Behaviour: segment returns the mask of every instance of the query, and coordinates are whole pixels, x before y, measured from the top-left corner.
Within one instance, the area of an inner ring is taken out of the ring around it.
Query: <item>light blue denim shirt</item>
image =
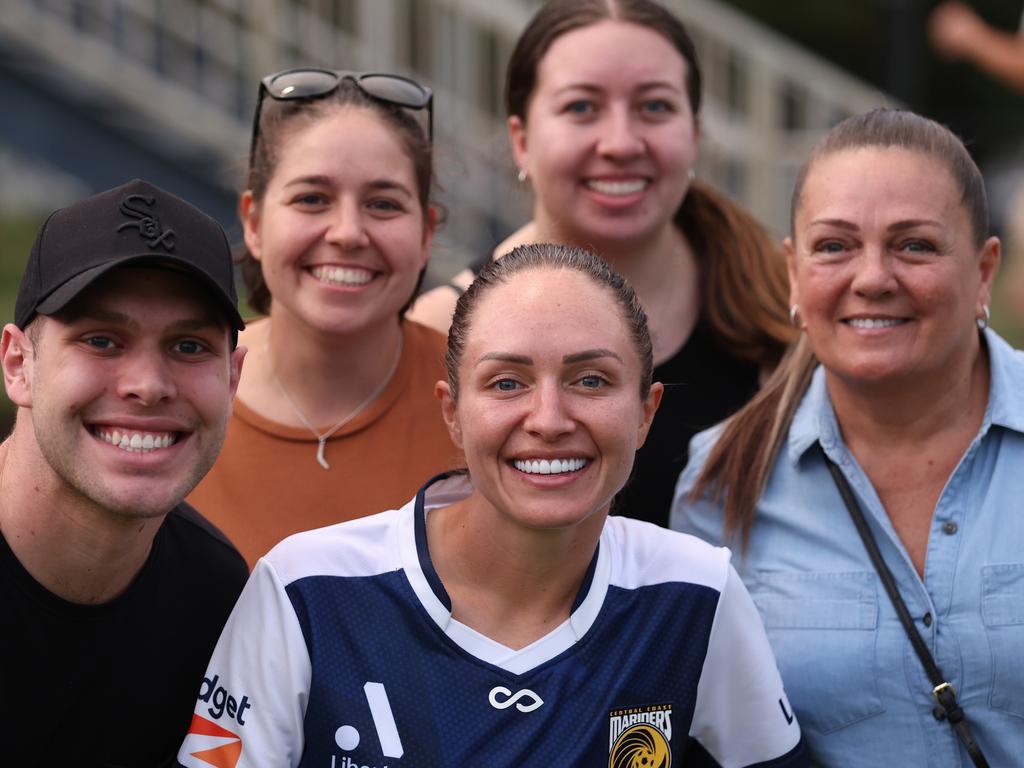
[[[840,467],[854,491],[909,610],[944,676],[953,686],[991,766],[1024,766],[1024,356],[990,330],[985,332],[992,372],[989,397],[981,428],[947,482],[933,513],[923,582],[893,528],[874,489],[842,439],[820,367],[795,416],[758,507],[747,553],[733,559],[762,615],[789,696],[817,763],[832,766],[971,766],[971,762],[948,723],[934,719],[931,686],[885,592],[828,471],[821,449]],[[721,509],[707,500],[685,501],[718,434],[717,428],[698,434],[691,443],[689,464],[679,479],[671,519],[672,527],[717,543],[723,542]]]

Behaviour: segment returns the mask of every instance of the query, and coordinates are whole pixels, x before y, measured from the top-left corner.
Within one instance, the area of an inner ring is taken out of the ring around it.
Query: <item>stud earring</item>
[[[800,325],[798,321],[798,317],[799,307],[796,303],[790,306],[789,316],[790,324],[794,327],[799,329]]]
[[[528,175],[525,169],[520,168],[517,175],[517,179],[519,183],[524,183],[528,180]]]
[[[691,167],[688,171],[687,174],[688,180],[692,182],[696,177],[696,173],[694,168]]]
[[[983,316],[976,319],[977,326],[981,331],[988,327],[991,315],[989,306],[983,303],[982,308]]]

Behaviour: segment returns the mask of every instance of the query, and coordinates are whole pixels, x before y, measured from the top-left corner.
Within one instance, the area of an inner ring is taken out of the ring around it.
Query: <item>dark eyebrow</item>
[[[295,178],[290,180],[284,184],[285,188],[292,186],[305,184],[318,185],[330,185],[330,178],[325,175],[308,175]]]
[[[95,307],[89,307],[66,322],[73,324],[85,321],[95,321],[124,326],[133,331],[138,331],[143,327],[136,319],[124,313]],[[222,327],[226,324],[214,311],[201,315],[186,317],[175,321],[162,330],[166,333],[185,333],[205,331]]]
[[[399,191],[412,198],[413,194],[404,184],[397,181],[386,179],[379,179],[370,182],[366,185],[371,189],[389,191],[394,190]]]
[[[563,363],[568,364],[573,364],[601,358],[612,358],[622,363],[622,359],[618,354],[611,350],[603,348],[597,348],[563,356]]]
[[[888,227],[888,231],[901,231],[921,226],[925,226],[942,227],[941,223],[935,220],[923,219],[911,219],[893,223]]]
[[[810,225],[824,225],[831,226],[852,231],[858,231],[860,227],[855,224],[841,219],[819,219],[810,222]]]
[[[481,356],[478,362],[482,362],[492,360],[517,364],[528,365],[532,365],[534,361],[531,357],[509,353],[501,352],[490,352]]]

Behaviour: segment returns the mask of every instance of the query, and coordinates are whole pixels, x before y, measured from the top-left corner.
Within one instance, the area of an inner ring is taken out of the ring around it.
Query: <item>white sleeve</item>
[[[801,741],[801,732],[783,688],[781,678],[757,609],[734,569],[730,565],[726,585],[721,594],[709,641],[708,649],[698,688],[694,715],[689,735],[701,744],[722,768],[753,765],[773,760],[772,766],[806,765],[807,757]]]
[[[260,559],[227,622],[216,647],[200,690],[190,729],[178,754],[178,763],[189,768],[208,768],[212,765],[231,765],[237,768],[255,768],[265,766],[296,766],[301,758],[304,744],[303,725],[311,677],[311,666],[303,634],[289,598],[274,569],[266,559]]]

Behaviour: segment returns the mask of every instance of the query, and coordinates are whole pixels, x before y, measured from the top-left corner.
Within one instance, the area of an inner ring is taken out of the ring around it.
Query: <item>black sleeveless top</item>
[[[689,441],[693,435],[723,420],[748,402],[758,390],[758,366],[738,360],[721,347],[705,322],[700,320],[677,354],[654,368],[653,379],[665,384],[665,392],[644,446],[637,452],[632,477],[613,503],[613,513],[652,522],[667,527],[676,482],[687,461]]]

